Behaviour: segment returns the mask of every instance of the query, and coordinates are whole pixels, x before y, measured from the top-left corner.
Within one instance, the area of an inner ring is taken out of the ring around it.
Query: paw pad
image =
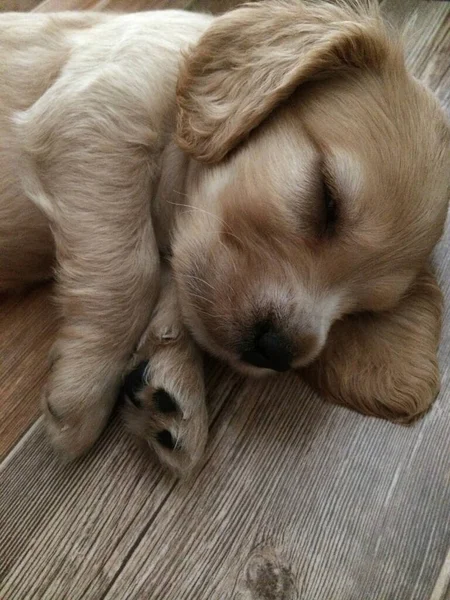
[[[149,447],[153,450],[165,465],[178,475],[190,472],[202,456],[206,441],[208,428],[207,412],[204,400],[204,391],[200,381],[198,386],[193,386],[191,372],[186,369],[185,387],[183,384],[183,371],[177,363],[174,367],[174,378],[167,372],[168,366],[159,356],[159,361],[148,360],[140,362],[134,369],[125,376],[122,388],[122,397],[126,400],[123,412],[127,427]],[[173,359],[172,348],[168,358]]]
[[[158,411],[165,414],[174,413],[178,411],[178,407],[176,402],[172,396],[164,389],[160,388],[155,391],[153,398],[156,408]]]
[[[156,437],[159,443],[166,448],[170,450],[174,450],[176,446],[176,442],[174,441],[171,433],[167,430],[164,430],[157,433]]]
[[[146,385],[145,376],[145,372],[148,365],[148,361],[143,361],[132,371],[125,377],[122,389],[122,396],[127,396],[132,403],[139,408],[143,407],[140,401],[135,395]]]

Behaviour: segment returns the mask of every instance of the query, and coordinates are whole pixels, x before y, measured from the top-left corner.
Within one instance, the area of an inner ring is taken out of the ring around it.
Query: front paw
[[[52,365],[47,384],[44,390],[41,403],[47,432],[53,447],[62,457],[71,460],[85,454],[96,442],[106,425],[114,405],[120,380],[120,366],[117,366],[117,361],[106,359],[97,352],[89,353],[85,345],[82,353],[75,340],[65,340],[61,338],[55,345],[50,356]]]
[[[71,390],[54,392],[49,385],[42,398],[42,407],[47,434],[53,447],[62,458],[68,460],[73,460],[83,455],[92,448],[107,422],[110,411],[103,403],[95,399],[84,404],[80,396]]]
[[[179,476],[188,474],[199,462],[203,455],[207,439],[208,427],[207,412],[204,397],[205,393],[202,378],[192,377],[192,371],[183,376],[183,369],[178,364],[178,369],[172,372],[158,366],[153,360],[142,362],[126,376],[122,390],[125,402],[124,411],[124,419],[129,429],[139,438],[144,440],[156,453],[161,461]]]

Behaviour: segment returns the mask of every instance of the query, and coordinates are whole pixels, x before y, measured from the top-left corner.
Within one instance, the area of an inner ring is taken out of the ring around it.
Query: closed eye
[[[324,173],[322,180],[322,188],[323,220],[323,235],[330,235],[334,233],[338,219],[339,213],[335,190],[328,177]]]

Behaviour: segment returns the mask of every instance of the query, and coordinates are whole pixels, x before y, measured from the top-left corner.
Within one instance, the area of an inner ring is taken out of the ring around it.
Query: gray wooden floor
[[[93,452],[80,462],[65,466],[53,456],[44,436],[41,419],[26,421],[19,407],[25,383],[0,364],[0,423],[5,420],[3,458],[0,468],[0,599],[7,600],[450,600],[450,231],[449,225],[435,258],[447,301],[441,350],[442,392],[432,411],[414,427],[404,428],[325,404],[293,375],[262,382],[247,381],[212,362],[207,365],[211,432],[206,465],[195,478],[183,484],[167,475],[136,448],[115,420]],[[418,4],[417,35],[410,40],[409,60],[412,68],[435,89],[450,110],[450,3],[385,1],[386,11],[398,19]],[[33,297],[0,303],[0,336],[27,322],[27,335],[2,339],[2,357],[26,357],[34,348],[29,333],[33,314],[42,311],[43,299]],[[36,337],[50,338],[53,330],[47,321],[44,329],[36,324]],[[35,380],[36,400],[30,401],[30,414],[35,415],[39,385]]]

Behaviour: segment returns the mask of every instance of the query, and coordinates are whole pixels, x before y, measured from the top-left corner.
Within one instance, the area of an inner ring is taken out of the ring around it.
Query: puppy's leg
[[[159,294],[159,254],[151,220],[149,203],[152,196],[149,162],[144,158],[139,161],[129,148],[121,153],[108,152],[107,146],[104,152],[96,152],[91,167],[76,156],[68,178],[55,169],[53,184],[62,191],[57,197],[48,195],[57,258],[57,298],[63,317],[62,325],[52,353],[52,367],[43,403],[48,431],[54,446],[69,458],[81,455],[91,447],[102,431],[114,405],[123,371],[144,330]]]
[[[151,220],[152,187],[159,171],[160,158],[164,140],[148,123],[149,108],[144,109],[124,82],[115,69],[104,68],[101,73],[79,70],[74,56],[75,73],[68,67],[50,89],[28,110],[15,116],[17,135],[21,145],[22,184],[26,193],[48,217],[55,240],[57,266],[57,298],[61,307],[63,322],[52,356],[53,363],[43,404],[49,432],[55,446],[69,457],[79,456],[91,447],[103,429],[114,405],[122,373],[143,332],[159,293],[159,254]]]
[[[55,447],[71,458],[82,454],[92,446],[104,427],[115,402],[121,375],[131,354],[137,343],[156,299],[159,286],[159,258],[150,222],[146,222],[129,238],[129,231],[112,230],[106,225],[95,227],[94,223],[102,224],[101,214],[92,219],[92,225],[79,222],[76,235],[67,229],[64,233],[64,241],[57,235],[57,246],[60,256],[58,299],[61,305],[64,320],[52,354],[52,368],[43,402],[48,431]]]
[[[182,323],[177,298],[175,285],[169,273],[164,273],[162,290],[150,323],[143,337],[139,348],[133,360],[133,371],[125,378],[124,393],[126,401],[124,416],[129,429],[153,448],[163,463],[180,475],[186,474],[197,465],[202,456],[207,439],[208,423],[205,397],[203,367],[201,354]]]

